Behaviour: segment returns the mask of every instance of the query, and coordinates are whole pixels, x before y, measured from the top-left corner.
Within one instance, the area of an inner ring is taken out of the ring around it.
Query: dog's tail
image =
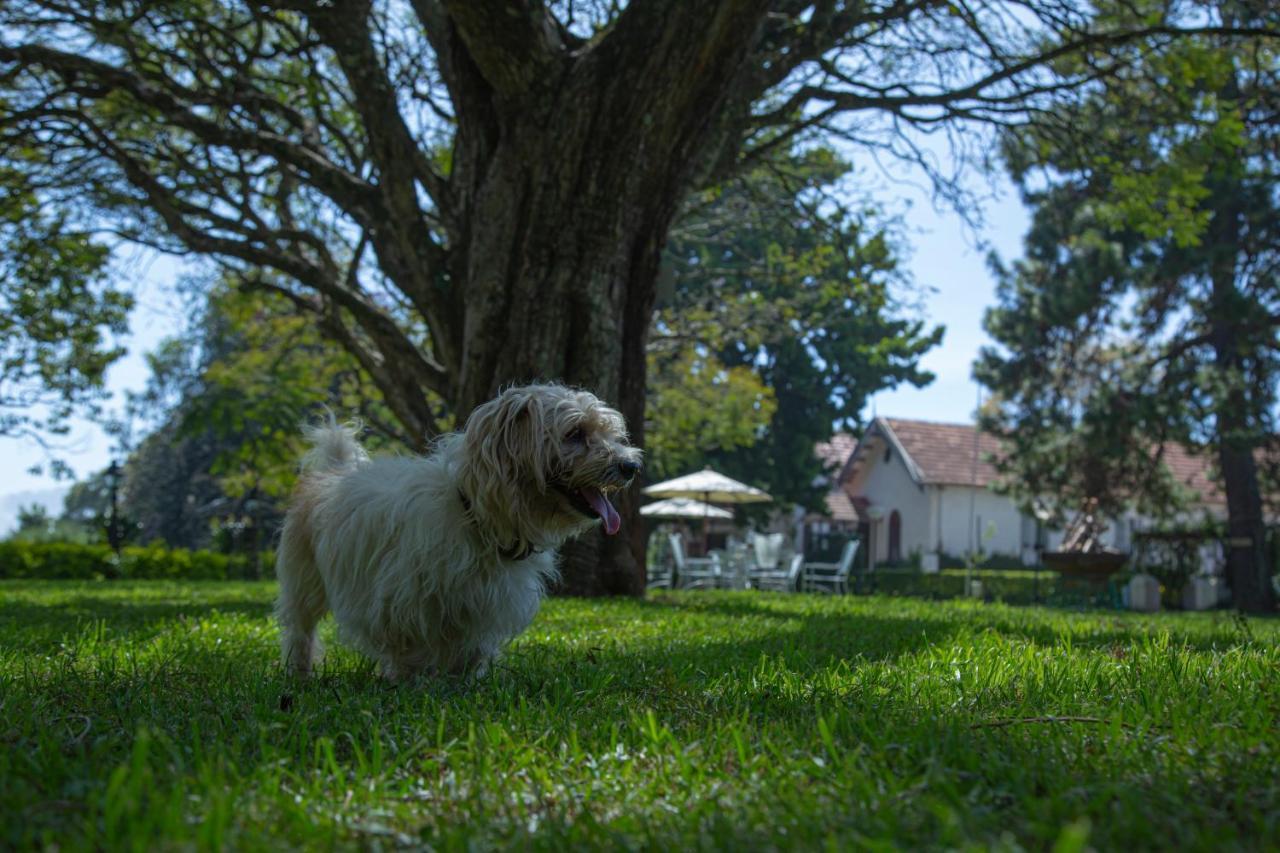
[[[353,468],[369,457],[356,438],[364,425],[355,420],[339,425],[332,412],[328,412],[326,420],[318,425],[308,425],[303,428],[304,437],[313,447],[303,455],[301,465],[304,472],[334,472]]]

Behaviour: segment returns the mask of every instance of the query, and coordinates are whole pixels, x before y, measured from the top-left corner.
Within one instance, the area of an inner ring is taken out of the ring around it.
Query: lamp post
[[[107,527],[107,533],[108,543],[118,558],[120,554],[121,544],[121,533],[119,527],[118,498],[118,490],[121,472],[118,462],[113,459],[106,472],[109,489],[109,511]]]

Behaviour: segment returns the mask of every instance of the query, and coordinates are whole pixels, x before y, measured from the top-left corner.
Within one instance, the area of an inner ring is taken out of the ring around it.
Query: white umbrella
[[[643,493],[652,497],[671,498],[688,498],[699,499],[705,503],[724,503],[731,504],[769,502],[773,499],[764,491],[740,482],[714,471],[708,467],[701,471],[649,486],[643,489]],[[703,515],[703,546],[705,552],[710,515]]]
[[[714,503],[744,503],[767,502],[772,500],[771,496],[759,489],[732,479],[708,468],[701,471],[649,486],[643,489],[644,494],[655,497],[670,498],[688,497]]]
[[[714,507],[700,501],[684,498],[675,498],[659,501],[642,507],[639,512],[645,516],[659,518],[708,518],[729,519],[734,516],[732,512]]]

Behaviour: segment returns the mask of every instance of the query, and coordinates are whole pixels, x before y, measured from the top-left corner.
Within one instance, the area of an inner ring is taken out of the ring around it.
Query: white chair
[[[802,554],[796,554],[790,559],[788,569],[754,570],[751,575],[751,583],[756,589],[789,592],[797,592],[797,586],[804,563]]]
[[[758,569],[768,571],[777,570],[784,540],[784,536],[781,532],[771,534],[757,534],[752,543],[754,552],[755,564]]]
[[[664,562],[663,564],[653,567],[647,574],[647,578],[646,589],[650,590],[657,589],[669,589],[673,587],[674,576],[672,564]]]
[[[846,544],[837,562],[809,562],[803,564],[801,587],[803,591],[836,594],[843,594],[849,591],[848,583],[860,542],[859,540],[851,539]]]
[[[690,558],[685,555],[682,538],[679,534],[670,534],[670,542],[675,571],[675,582],[678,587],[687,589],[702,588],[712,588],[718,585],[721,572],[719,559],[715,555],[705,558]]]
[[[712,555],[719,559],[720,575],[718,581],[719,586],[730,589],[745,589],[749,587],[750,571],[754,562],[754,557],[744,543]]]

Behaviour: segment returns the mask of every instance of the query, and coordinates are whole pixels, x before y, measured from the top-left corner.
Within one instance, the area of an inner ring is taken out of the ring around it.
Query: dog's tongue
[[[621,521],[620,516],[605,495],[599,490],[592,488],[582,488],[581,493],[602,520],[607,534],[612,536],[620,529]]]

